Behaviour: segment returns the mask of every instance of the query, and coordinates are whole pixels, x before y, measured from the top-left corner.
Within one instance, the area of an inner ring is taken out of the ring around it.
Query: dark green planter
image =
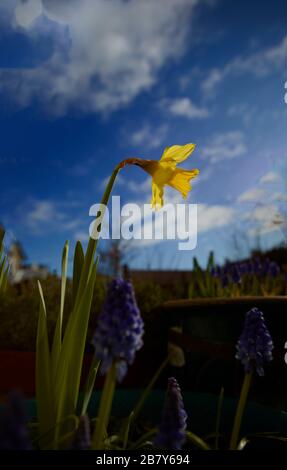
[[[184,403],[189,419],[188,424],[188,428],[202,436],[214,432],[215,427],[217,404],[218,399],[215,395],[185,392],[183,395]],[[242,425],[242,436],[248,433],[265,432],[278,432],[279,434],[287,437],[287,413],[256,404],[251,402],[247,406]],[[128,416],[134,405],[142,392],[142,390],[135,389],[133,390],[117,390],[114,398],[112,414],[117,417],[123,417]],[[149,421],[154,425],[157,425],[160,419],[164,396],[165,391],[157,390],[151,393],[147,400],[142,413],[142,419]],[[225,398],[223,404],[221,423],[221,432],[229,435],[231,430],[234,417],[237,400]],[[89,414],[95,416],[99,402],[100,392],[98,391],[93,394],[89,409]],[[27,405],[30,418],[34,418],[36,414],[35,400],[28,400]]]
[[[286,352],[285,345],[287,338],[287,296],[276,297],[253,297],[196,299],[172,301],[166,302],[161,306],[162,314],[169,326],[178,325],[182,326],[182,333],[171,332],[169,336],[170,340],[183,348],[186,352],[187,364],[184,376],[184,386],[194,391],[218,393],[223,385],[228,395],[237,396],[240,390],[242,379],[242,366],[235,361],[235,347],[243,327],[246,312],[255,306],[264,312],[266,322],[274,343],[274,361],[266,367],[266,378],[256,378],[252,388],[252,398],[256,401],[270,404],[278,408],[287,410],[287,365],[284,360]]]

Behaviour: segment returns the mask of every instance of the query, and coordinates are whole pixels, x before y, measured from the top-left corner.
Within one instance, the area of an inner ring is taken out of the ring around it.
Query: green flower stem
[[[89,240],[85,256],[83,270],[81,275],[80,282],[77,294],[76,305],[80,299],[83,289],[86,284],[91,272],[93,265],[93,261],[98,241],[98,237],[97,239],[90,237]],[[117,165],[112,174],[105,190],[101,203],[102,206],[107,206],[115,181],[119,172],[121,168],[121,165]],[[101,224],[98,228],[99,235],[101,230]],[[103,220],[105,209],[102,214],[102,218]]]
[[[154,386],[154,385],[160,376],[162,372],[168,364],[170,359],[170,356],[168,355],[165,360],[164,360],[156,371],[154,375],[148,385],[145,389],[139,400],[136,404],[132,412],[132,421],[134,421],[137,417],[141,411],[145,403],[148,396],[152,390]]]
[[[243,415],[246,405],[248,395],[250,387],[252,376],[252,372],[248,373],[246,373],[245,376],[243,383],[239,400],[236,412],[231,438],[230,445],[230,449],[232,450],[236,450],[238,441],[241,424]]]
[[[101,395],[101,399],[100,403],[99,408],[98,418],[92,442],[92,449],[99,450],[103,448],[103,443],[105,436],[106,431],[109,420],[116,383],[116,364],[114,361],[106,377],[103,390]]]
[[[142,436],[127,449],[129,450],[134,450],[140,447],[156,435],[158,431],[158,428],[154,428],[150,430]]]

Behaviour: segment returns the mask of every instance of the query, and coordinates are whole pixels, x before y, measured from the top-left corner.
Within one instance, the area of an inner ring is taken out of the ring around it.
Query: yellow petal
[[[152,181],[152,192],[151,207],[155,209],[155,210],[160,209],[163,205],[163,186],[157,185],[153,179]]]
[[[178,169],[175,169],[171,178],[168,182],[167,184],[172,187],[178,191],[182,194],[183,198],[187,198],[188,194],[191,189],[190,180],[195,177],[199,174],[199,170],[197,169],[189,170],[185,170],[177,168]]]
[[[160,162],[170,162],[176,164],[181,162],[187,159],[189,156],[194,150],[196,146],[195,144],[190,143],[182,146],[178,145],[175,145],[171,147],[167,147],[164,151],[162,156],[160,160]]]

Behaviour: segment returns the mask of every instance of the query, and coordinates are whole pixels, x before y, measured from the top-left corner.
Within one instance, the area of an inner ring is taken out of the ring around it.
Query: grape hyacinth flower
[[[168,386],[165,398],[163,409],[162,417],[157,436],[155,437],[154,444],[157,448],[171,450],[181,450],[186,438],[186,425],[187,415],[184,408],[183,401],[180,388],[175,378],[168,378]]]
[[[13,391],[9,397],[9,401],[3,410],[0,417],[0,450],[29,450],[32,448],[30,443],[27,425],[27,418],[24,405],[24,400],[19,392]]]
[[[228,274],[226,269],[223,269],[220,275],[221,284],[223,288],[227,287],[229,283],[229,279]]]
[[[233,283],[236,284],[240,284],[241,280],[241,277],[239,269],[237,266],[238,265],[234,265],[231,271],[231,278]]]
[[[115,361],[117,372],[117,378],[120,382],[126,374],[128,365],[133,363],[135,357],[135,353],[142,347],[143,343],[142,338],[144,330],[142,321],[135,297],[133,287],[131,282],[123,279],[115,279],[109,284],[106,299],[101,313],[98,320],[98,325],[93,339],[93,343],[96,357],[101,360],[100,371],[103,374],[107,373]]]
[[[271,336],[266,326],[263,314],[259,309],[253,308],[246,314],[244,328],[236,347],[237,349],[236,358],[241,361],[244,366],[246,374],[252,372],[254,366],[259,376],[263,376],[264,372],[263,365],[273,359],[272,355],[273,343]]]
[[[273,262],[270,262],[269,266],[268,273],[271,277],[275,277],[280,273],[280,269],[277,263],[272,261]]]

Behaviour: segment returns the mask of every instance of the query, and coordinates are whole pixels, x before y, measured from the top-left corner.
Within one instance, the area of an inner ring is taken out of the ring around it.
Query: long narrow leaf
[[[77,241],[75,248],[74,254],[73,275],[73,304],[75,304],[75,302],[77,295],[80,279],[83,267],[84,261],[84,252],[80,241]]]
[[[54,381],[59,359],[60,355],[62,340],[62,329],[63,317],[65,298],[66,287],[67,275],[67,268],[68,260],[69,244],[67,240],[63,250],[62,258],[62,262],[61,285],[61,292],[60,309],[56,325],[53,344],[52,351],[52,367],[53,381]]]
[[[64,309],[67,280],[68,255],[69,253],[69,243],[70,242],[66,241],[63,251],[62,260],[62,265],[61,288],[61,298],[60,309],[56,325],[53,344],[52,351],[52,367],[53,381],[55,380],[55,376],[58,365],[61,350],[62,342],[62,330]]]
[[[187,441],[192,443],[193,444],[197,447],[203,450],[211,450],[210,446],[200,438],[200,437],[193,433],[189,431],[188,430],[186,434],[187,440]]]
[[[133,419],[134,419],[138,416],[142,409],[146,400],[147,399],[155,384],[162,372],[169,362],[169,355],[162,363],[156,371],[146,388],[144,390],[138,401],[135,406],[131,414],[132,418]]]
[[[84,391],[84,395],[82,407],[81,415],[85,415],[89,404],[92,393],[94,387],[95,381],[100,363],[100,360],[95,357],[97,356],[94,356],[90,368],[85,387]]]
[[[52,428],[54,423],[54,413],[52,395],[51,370],[50,355],[47,329],[46,310],[45,303],[40,282],[38,280],[38,285],[40,296],[40,303],[38,325],[36,347],[36,394],[37,410],[39,429],[39,434],[44,434],[48,432],[48,430]]]
[[[74,413],[77,404],[82,367],[86,338],[91,305],[96,276],[97,264],[94,264],[91,276],[81,299],[81,302],[76,310],[71,314],[64,337],[56,381],[56,395],[58,400],[57,413],[57,420],[62,419],[67,415]]]

